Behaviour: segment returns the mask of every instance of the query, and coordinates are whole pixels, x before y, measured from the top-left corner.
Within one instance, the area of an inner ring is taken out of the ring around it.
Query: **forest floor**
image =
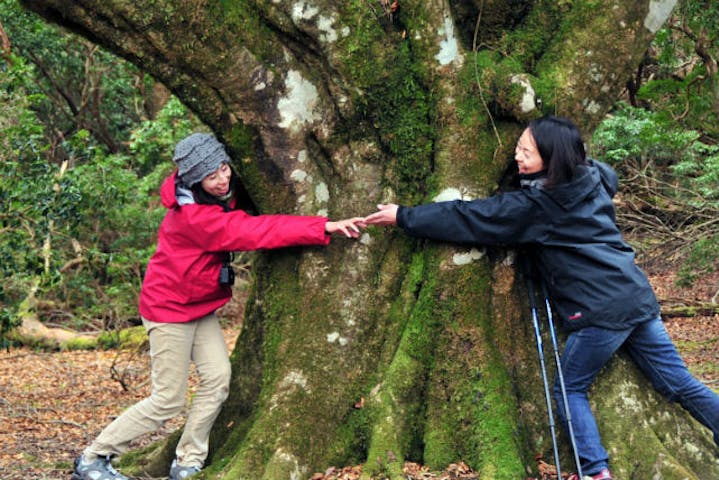
[[[73,460],[104,426],[124,409],[148,395],[148,353],[107,350],[50,352],[25,348],[14,348],[0,352],[0,477],[4,480],[33,480],[69,478]],[[716,391],[719,386],[719,314],[666,318],[666,325],[691,371]],[[697,281],[691,288],[677,288],[675,272],[655,265],[646,269],[662,305],[707,303],[716,298],[719,291],[719,272]],[[408,479],[440,480],[477,478],[463,463],[451,464],[445,471],[432,473],[419,465],[407,463],[405,468]],[[353,480],[359,478],[359,467],[337,467],[318,474],[312,479],[319,480]],[[132,448],[143,446],[162,438],[181,426],[184,418],[180,417],[164,426],[161,430],[138,441]],[[228,323],[224,328],[228,349],[232,348],[241,327],[237,324]],[[191,391],[197,382],[193,375]],[[234,310],[232,317],[239,318]]]

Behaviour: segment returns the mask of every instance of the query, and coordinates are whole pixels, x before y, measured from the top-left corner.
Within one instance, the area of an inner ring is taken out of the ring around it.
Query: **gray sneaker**
[[[169,476],[169,480],[183,480],[201,471],[201,467],[194,466],[188,467],[178,464],[176,459],[174,459],[170,469]]]
[[[73,473],[71,479],[74,480],[131,480],[117,471],[111,466],[111,457],[99,457],[95,460],[91,462],[86,462],[83,454],[76,459]]]

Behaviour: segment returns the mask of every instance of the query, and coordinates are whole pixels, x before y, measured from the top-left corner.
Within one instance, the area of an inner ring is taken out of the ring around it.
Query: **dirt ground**
[[[4,480],[34,480],[69,478],[72,462],[79,452],[122,410],[148,395],[149,389],[147,374],[149,362],[146,352],[88,351],[56,352],[41,352],[20,348],[0,352],[0,477]],[[666,319],[666,325],[692,372],[717,391],[719,384],[719,315]],[[682,303],[709,302],[719,292],[719,274],[703,279],[690,289],[677,288],[673,273],[650,273],[650,279],[663,305]],[[416,464],[406,464],[408,478],[477,478],[462,464],[450,465],[444,473],[430,474]],[[349,480],[358,478],[358,467],[348,467],[332,469],[317,479]],[[160,431],[141,439],[135,446],[145,445],[159,439],[178,428],[184,420],[180,417],[167,425]],[[237,325],[226,325],[225,332],[228,348],[232,348],[239,329]],[[113,365],[115,375],[131,388],[124,390],[120,382],[112,377]]]
[[[124,409],[149,395],[149,356],[146,351],[120,352],[114,350],[50,352],[39,352],[24,348],[0,352],[0,477],[4,480],[54,479],[69,478],[72,462],[79,452],[99,434],[100,430]],[[141,439],[132,447],[140,447],[162,438],[182,425],[184,417],[180,416],[156,432]],[[225,330],[226,341],[230,350],[239,331],[236,326],[228,326]],[[193,373],[189,395],[194,391],[196,379]],[[124,390],[122,382],[129,388]]]

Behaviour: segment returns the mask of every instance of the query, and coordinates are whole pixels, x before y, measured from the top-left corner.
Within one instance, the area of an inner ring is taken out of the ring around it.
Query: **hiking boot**
[[[84,455],[80,455],[75,461],[73,474],[71,480],[131,480],[114,469],[110,462],[111,456],[102,457],[102,455],[90,463],[85,460]]]
[[[178,464],[176,459],[174,459],[170,469],[169,476],[169,480],[183,480],[201,471],[201,467],[194,466],[188,467]]]
[[[583,478],[581,480],[614,480],[610,472],[607,468],[603,468],[599,473],[592,475],[583,475]],[[580,480],[578,475],[578,474],[574,473],[569,476],[566,480]]]

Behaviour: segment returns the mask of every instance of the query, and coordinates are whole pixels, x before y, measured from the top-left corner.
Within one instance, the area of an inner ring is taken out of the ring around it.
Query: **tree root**
[[[713,316],[719,314],[719,304],[700,302],[690,304],[663,305],[661,310],[663,318],[691,317],[698,316]]]
[[[97,335],[89,335],[59,328],[50,328],[42,324],[35,315],[31,314],[23,317],[22,324],[10,333],[9,338],[13,341],[25,345],[53,350],[75,349],[86,348],[95,348],[97,345]]]

